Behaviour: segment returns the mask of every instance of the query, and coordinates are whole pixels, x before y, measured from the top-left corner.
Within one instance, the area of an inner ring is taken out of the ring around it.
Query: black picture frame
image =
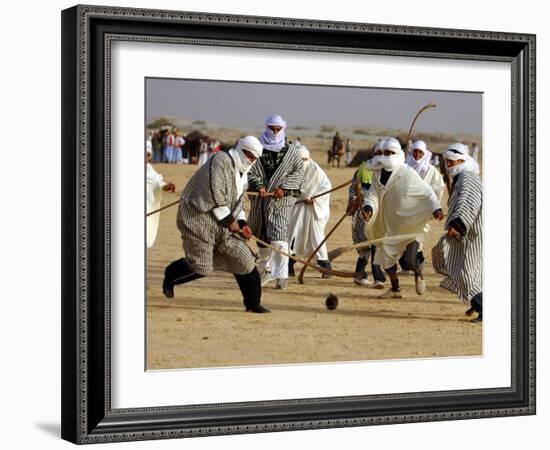
[[[535,414],[535,36],[527,34],[274,18],[79,5],[62,11],[62,437],[77,444],[339,427]],[[198,45],[218,45],[310,51],[355,53],[506,62],[511,63],[512,205],[512,287],[511,386],[503,388],[306,399],[294,399],[259,402],[143,408],[118,410],[111,407],[110,302],[110,109],[110,45],[116,39],[163,43],[192,42]]]

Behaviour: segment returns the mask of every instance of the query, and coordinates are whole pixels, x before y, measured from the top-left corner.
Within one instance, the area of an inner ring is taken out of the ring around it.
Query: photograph
[[[146,245],[146,326],[145,370],[189,369],[458,357],[483,357],[483,173],[482,92],[163,78],[147,77],[144,86],[144,136],[145,164],[143,188],[145,232],[140,246]]]
[[[535,414],[535,108],[535,35],[501,31],[479,31],[418,25],[334,21],[309,17],[281,17],[80,5],[63,10],[61,44],[62,177],[61,436],[78,444],[353,427]]]

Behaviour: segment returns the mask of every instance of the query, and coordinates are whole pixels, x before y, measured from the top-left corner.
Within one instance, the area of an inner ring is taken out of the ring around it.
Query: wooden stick
[[[332,234],[348,215],[347,211],[336,224],[325,237],[322,241],[317,247],[311,254],[308,258],[299,275],[298,280],[300,284],[303,284],[303,280],[305,272],[310,262],[321,247],[328,239]]]
[[[259,192],[252,191],[248,191],[247,190],[246,195],[251,196],[258,196],[260,195]],[[274,196],[274,193],[266,193],[267,198],[268,197],[270,197]]]
[[[254,236],[251,236],[251,239],[264,246],[269,248],[278,253],[288,257],[293,260],[300,263],[304,264],[304,267],[308,266],[313,268],[323,273],[337,276],[347,278],[356,278],[359,274],[355,272],[351,272],[339,271],[331,269],[326,269],[311,263],[303,259],[283,251],[269,244]]]
[[[342,188],[352,183],[353,180],[350,180],[340,185],[329,190],[316,195],[310,198],[310,200],[312,200],[322,196],[326,195]],[[296,202],[296,204],[304,202],[304,200],[300,200]]]
[[[161,211],[177,204],[181,201],[179,199],[162,207],[156,210],[150,212],[146,214],[146,217],[157,213]]]
[[[157,213],[168,208],[177,204],[181,201],[179,199],[162,207],[156,210],[150,212],[145,215],[149,216]],[[260,194],[257,192],[249,191],[245,193],[247,194],[245,195],[253,196],[257,196]],[[267,193],[267,196],[273,196],[273,193]]]
[[[328,253],[328,257],[331,261],[342,255],[344,253],[354,249],[362,248],[370,246],[374,244],[394,239],[410,239],[417,238],[419,234],[407,234],[403,235],[389,236],[372,240],[365,241],[349,246],[341,247],[333,250]]]
[[[415,116],[411,125],[407,136],[406,145],[408,145],[415,123],[419,116],[426,110],[437,106],[434,102],[430,102],[430,103],[426,105],[419,110]]]

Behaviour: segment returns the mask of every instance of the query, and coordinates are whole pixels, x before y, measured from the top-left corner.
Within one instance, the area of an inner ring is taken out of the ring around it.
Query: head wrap
[[[276,152],[280,151],[285,145],[286,139],[285,128],[286,130],[287,125],[286,121],[278,114],[274,114],[267,118],[265,124],[266,128],[264,132],[260,137],[260,141],[265,149]],[[267,127],[274,126],[282,127],[282,129],[276,134],[270,129]]]
[[[309,149],[304,145],[302,144],[298,146],[298,150],[303,161],[304,168],[306,168],[310,165],[311,161],[311,157]]]
[[[405,156],[403,152],[400,144],[398,140],[392,137],[386,138],[383,143],[383,149],[384,151],[388,150],[394,152],[394,154],[389,156],[380,156],[380,162],[385,170],[392,171],[401,166],[405,164]]]
[[[421,140],[418,140],[413,143],[411,147],[411,152],[407,156],[406,163],[411,167],[423,178],[424,178],[430,166],[432,154],[428,149],[425,142]],[[417,149],[423,152],[423,156],[419,160],[415,160],[413,156],[413,150]]]
[[[450,176],[454,178],[455,176],[464,171],[471,171],[479,175],[479,166],[475,160],[469,155],[469,151],[467,146],[463,144],[459,143],[455,143],[448,146],[447,150],[443,154],[443,158],[446,160],[451,160],[455,161],[462,160],[465,162],[459,164],[452,167],[447,167],[447,171]]]
[[[255,136],[246,136],[246,137],[239,139],[235,148],[228,151],[234,161],[237,169],[241,174],[247,173],[254,163],[248,159],[242,150],[246,150],[253,154],[258,158],[262,156],[263,146]]]
[[[298,148],[300,155],[302,158],[303,159],[309,159],[310,157],[310,153],[307,147],[303,144],[298,147]]]

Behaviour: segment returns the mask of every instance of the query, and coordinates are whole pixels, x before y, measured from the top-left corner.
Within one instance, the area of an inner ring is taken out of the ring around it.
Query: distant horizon
[[[285,118],[289,128],[304,127],[316,129],[325,124],[339,128],[377,128],[407,131],[416,113],[426,103],[435,102],[438,107],[426,111],[417,121],[415,128],[418,132],[452,134],[482,135],[482,93],[360,87],[305,85],[273,83],[146,78],[146,121],[161,117],[177,117],[183,120],[202,121],[229,128],[258,129],[263,128],[265,120],[270,114],[277,113]]]

